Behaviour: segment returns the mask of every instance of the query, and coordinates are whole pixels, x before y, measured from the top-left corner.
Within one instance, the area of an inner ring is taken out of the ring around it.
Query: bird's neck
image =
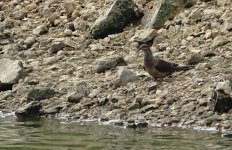
[[[144,52],[144,66],[148,66],[146,67],[151,66],[151,68],[154,64],[154,60],[151,50],[148,50]]]

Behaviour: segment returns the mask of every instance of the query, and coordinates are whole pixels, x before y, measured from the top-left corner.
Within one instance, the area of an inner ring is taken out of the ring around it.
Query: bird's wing
[[[166,73],[170,72],[173,72],[175,69],[175,65],[172,63],[159,59],[155,62],[155,67],[158,71],[163,72],[168,72]]]

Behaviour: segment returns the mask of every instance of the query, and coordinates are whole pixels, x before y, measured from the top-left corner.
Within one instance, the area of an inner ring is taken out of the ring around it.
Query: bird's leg
[[[161,85],[162,81],[163,83],[163,78],[154,78],[154,81],[157,82],[157,85]]]

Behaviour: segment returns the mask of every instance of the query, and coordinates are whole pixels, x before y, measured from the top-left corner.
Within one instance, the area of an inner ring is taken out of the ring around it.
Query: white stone
[[[21,76],[22,76],[23,72],[23,66],[21,61],[17,60],[4,59],[0,59],[0,83],[13,84],[17,83]]]

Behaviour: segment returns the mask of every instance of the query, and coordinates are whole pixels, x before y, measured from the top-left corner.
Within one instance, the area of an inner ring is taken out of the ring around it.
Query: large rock
[[[102,38],[107,36],[107,35],[116,33],[122,31],[125,26],[133,19],[134,11],[134,7],[135,5],[133,0],[115,0],[110,9],[106,11],[106,13],[101,16],[96,20],[91,29],[91,33],[94,38]]]
[[[225,45],[230,42],[226,37],[222,36],[219,36],[215,37],[212,43],[211,47],[214,49],[219,47]]]
[[[153,40],[154,38],[157,34],[156,30],[154,29],[145,29],[143,30],[138,30],[135,34],[129,41],[134,42],[145,43]]]
[[[114,87],[117,88],[117,87],[125,85],[130,82],[136,81],[138,78],[138,76],[132,71],[126,68],[123,68],[119,70],[118,73],[118,77],[115,82]]]
[[[92,68],[93,68],[93,72],[96,73],[102,73],[108,70],[115,68],[117,66],[121,65],[125,65],[126,63],[122,56],[113,56],[109,57],[104,57],[99,59],[95,61]]]
[[[27,96],[27,100],[30,101],[38,101],[46,99],[48,99],[52,98],[55,94],[56,93],[53,89],[45,87],[40,87],[42,88],[37,88],[30,90]]]
[[[16,20],[21,20],[25,18],[27,14],[26,11],[25,11],[19,10],[21,11],[15,11],[12,13],[12,17]]]
[[[186,0],[162,0],[162,1],[157,4],[157,2],[154,7],[151,11],[151,12],[144,16],[144,19],[143,17],[142,22],[145,28],[153,28],[158,29],[162,27],[166,21],[167,20],[171,17],[173,17],[180,9],[184,7]]]
[[[81,82],[79,83],[78,83],[75,85],[74,86],[72,90],[73,90],[73,92],[68,98],[68,102],[70,102],[79,103],[81,99],[89,95],[90,91],[86,82]]]
[[[212,98],[215,102],[214,109],[213,111],[215,112],[222,113],[226,113],[232,109],[232,85],[231,81],[227,80],[226,80],[222,82],[220,82],[218,83],[214,92],[213,93]]]
[[[41,102],[35,101],[33,101],[31,102],[26,105],[22,107],[17,110],[16,109],[15,115],[19,118],[24,118],[22,119],[34,117],[39,117],[40,113],[40,110],[42,106],[40,103]]]
[[[16,60],[4,59],[0,59],[0,83],[7,84],[13,84],[17,83],[20,78],[22,77],[23,73],[23,66],[21,61]]]

